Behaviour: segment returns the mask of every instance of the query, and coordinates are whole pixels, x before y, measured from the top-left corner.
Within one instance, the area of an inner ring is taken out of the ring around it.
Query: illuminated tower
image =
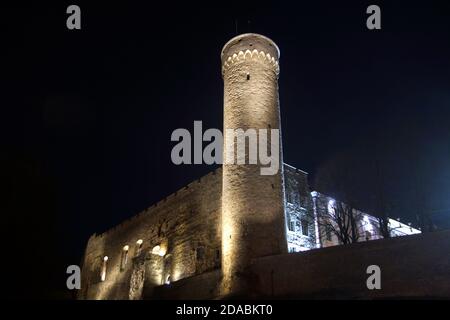
[[[279,254],[287,252],[286,227],[284,209],[284,197],[281,140],[281,132],[279,136],[279,169],[274,175],[262,175],[260,169],[267,166],[261,164],[258,157],[258,164],[225,164],[225,155],[231,151],[225,133],[227,129],[256,129],[259,138],[260,129],[280,129],[280,116],[278,92],[279,58],[279,49],[273,41],[261,35],[255,34],[244,34],[231,39],[221,51],[222,71],[224,86],[224,152],[222,206],[222,295],[233,295],[246,294],[250,278],[247,268],[253,258]],[[247,161],[249,149],[245,148]],[[272,142],[269,137],[269,149]]]

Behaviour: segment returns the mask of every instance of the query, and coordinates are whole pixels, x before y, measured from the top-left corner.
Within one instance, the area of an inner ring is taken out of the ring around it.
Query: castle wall
[[[188,298],[197,299],[213,298],[219,295],[218,287],[222,276],[220,265],[221,259],[221,209],[222,175],[221,168],[197,180],[130,219],[102,234],[91,237],[86,248],[82,271],[82,288],[78,294],[81,299],[166,299]],[[305,256],[297,255],[278,255],[255,260],[251,270],[257,274],[267,274],[261,277],[260,289],[265,296],[272,284],[263,281],[269,281],[272,276],[266,276],[273,271],[274,288],[281,291],[276,295],[309,294],[332,285],[332,268],[327,275],[327,266],[340,266],[340,260],[345,261],[355,255],[362,255],[388,266],[390,262],[377,254],[380,249],[386,257],[394,257],[417,246],[414,252],[419,252],[422,245],[425,252],[430,241],[429,235],[425,235],[424,241],[409,237],[407,242],[391,242],[368,241],[369,247],[347,246],[308,251]],[[314,248],[314,223],[310,224],[307,239],[302,229],[301,220],[312,216],[314,206],[309,189],[306,173],[284,163],[284,173],[287,223],[294,219],[299,223],[294,231],[287,231],[288,244],[297,248],[301,251]],[[326,283],[318,282],[316,287],[308,281],[304,290],[295,287],[285,287],[290,282],[295,281],[304,284],[304,278],[314,279],[318,277],[311,268],[301,271],[302,266],[314,266]],[[316,199],[316,210],[327,210],[329,197],[322,195]],[[104,256],[108,256],[105,281],[100,281]],[[124,245],[129,245],[127,264],[121,269]],[[327,242],[322,234],[322,246],[332,246],[338,243]],[[161,255],[152,253],[154,247],[159,245]],[[170,275],[171,286],[163,285]],[[402,266],[393,266],[393,274]],[[137,240],[142,240],[142,246],[139,250]],[[339,277],[347,277],[344,269]],[[350,263],[361,264],[360,260]]]
[[[192,183],[130,219],[108,231],[99,235],[93,235],[88,242],[83,263],[82,280],[83,287],[80,293],[80,298],[93,299],[140,299],[143,291],[147,293],[151,292],[151,288],[162,284],[168,280],[172,282],[219,268],[220,264],[221,229],[220,225],[222,176],[220,168],[213,172]],[[124,268],[120,268],[123,262],[123,249],[125,245],[129,246],[127,263]],[[101,281],[101,274],[104,256],[108,257],[105,280]],[[153,248],[159,245],[162,256],[152,253]],[[142,240],[142,246],[139,250],[138,240]]]
[[[441,231],[407,236],[356,243],[350,245],[329,247],[317,250],[261,258],[254,261],[252,269],[257,279],[254,285],[255,293],[259,298],[263,297],[319,299],[352,299],[421,298],[450,298],[450,285],[448,281],[450,277],[450,231]],[[369,290],[365,284],[370,275],[366,271],[369,265],[378,265],[381,270],[381,290]]]
[[[154,287],[164,284],[169,276],[171,282],[199,275],[205,272],[220,269],[221,250],[221,202],[222,182],[221,167],[164,199],[128,220],[102,234],[92,236],[89,240],[85,252],[82,271],[82,287],[78,298],[91,299],[136,299],[152,296]],[[309,202],[309,190],[306,173],[285,164],[284,166],[287,192],[292,195],[292,199],[298,199],[297,205]],[[100,280],[104,256],[108,256],[105,281]],[[129,246],[126,266],[121,268],[123,249],[125,245]],[[167,253],[163,257],[152,253],[152,249],[158,245]],[[142,240],[142,246],[139,250],[138,240]],[[168,290],[158,289],[160,294]]]

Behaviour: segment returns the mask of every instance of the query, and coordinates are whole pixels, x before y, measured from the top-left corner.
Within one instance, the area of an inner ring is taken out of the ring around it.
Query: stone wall
[[[291,252],[297,252],[311,249],[316,247],[316,228],[313,211],[312,203],[312,199],[308,182],[308,175],[306,172],[285,164],[284,169],[285,195],[286,204],[285,206],[287,229],[287,238],[289,250]]]
[[[110,230],[100,235],[94,235],[90,238],[86,249],[83,263],[82,278],[83,286],[79,297],[89,299],[139,299],[145,283],[147,293],[154,286],[160,285],[168,280],[171,282],[219,268],[220,266],[221,226],[220,228],[222,175],[220,168],[215,171],[197,180],[130,219]],[[105,281],[101,281],[100,276],[104,256],[108,257]],[[121,269],[123,250],[124,245],[129,245],[127,264]],[[160,246],[160,252],[163,256],[152,253],[154,246]],[[142,246],[139,250],[138,240],[142,240]]]
[[[348,245],[325,248],[303,252],[262,258],[255,260],[252,265],[252,269],[257,278],[254,295],[258,297],[340,299],[346,298],[367,299],[412,298],[450,298],[450,231],[445,231],[370,241]],[[381,269],[381,290],[367,290],[366,281],[369,276],[366,272],[368,265],[378,265]]]
[[[88,242],[82,268],[82,288],[79,293],[80,299],[172,299],[183,298],[200,299],[217,297],[217,286],[221,278],[220,262],[221,234],[221,195],[222,181],[221,168],[194,182],[125,222],[102,234],[92,236]],[[446,231],[384,240],[377,240],[298,253],[272,256],[254,260],[251,269],[257,276],[254,294],[259,297],[316,298],[450,297],[450,231]],[[308,199],[307,178],[306,173],[285,165],[286,190],[303,203],[302,198]],[[364,272],[369,264],[380,265],[382,272],[382,291],[368,291],[365,285],[368,275]],[[105,282],[99,281],[104,256],[108,256]],[[124,245],[129,245],[127,264],[121,268]],[[158,244],[166,254],[162,256],[151,252]],[[163,285],[170,275],[170,286]],[[142,240],[142,249],[137,244],[137,240]]]
[[[80,299],[139,299],[143,296],[148,298],[152,296],[154,287],[164,284],[168,279],[172,282],[220,269],[221,251],[221,203],[222,181],[221,167],[175,193],[121,224],[102,234],[92,236],[89,240],[85,252],[82,271],[82,288],[79,293]],[[308,199],[309,192],[306,173],[284,164],[286,182],[294,199]],[[99,281],[104,256],[108,256],[105,281]],[[125,245],[129,245],[126,267],[121,268],[123,249]],[[166,252],[163,257],[152,253],[152,249],[158,245]],[[142,240],[142,246],[139,250],[138,240]]]
[[[311,199],[311,195],[309,186],[308,181],[308,174],[301,170],[286,164],[284,164],[284,179],[285,187],[286,201],[297,206],[306,208],[310,208],[312,204]]]
[[[152,293],[151,296],[145,294],[144,299],[173,300],[178,299],[201,300],[216,299],[220,294],[220,290],[219,286],[221,282],[221,270],[214,270],[198,275],[183,279],[174,283],[157,287]]]

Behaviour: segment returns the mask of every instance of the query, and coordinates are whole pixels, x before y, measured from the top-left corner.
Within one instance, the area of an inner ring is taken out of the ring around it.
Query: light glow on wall
[[[328,213],[334,213],[335,209],[335,207],[336,203],[334,199],[330,199],[328,202]]]
[[[166,249],[162,248],[160,245],[156,245],[152,250],[152,254],[158,255],[162,257],[165,256],[166,253]]]
[[[366,215],[364,215],[363,219],[364,223],[363,227],[365,231],[367,231],[371,233],[372,235],[374,230],[373,226],[370,221],[369,217]]]
[[[104,256],[103,260],[101,273],[100,277],[102,282],[104,282],[106,279],[106,270],[107,266],[108,256]]]

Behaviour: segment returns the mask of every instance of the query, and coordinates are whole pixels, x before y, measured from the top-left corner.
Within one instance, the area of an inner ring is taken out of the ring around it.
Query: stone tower
[[[280,129],[280,116],[278,90],[279,62],[279,50],[276,44],[267,37],[256,34],[242,34],[228,41],[221,51],[222,73],[224,84],[224,152],[222,203],[222,264],[223,278],[221,288],[223,296],[232,296],[247,295],[252,276],[246,271],[253,258],[279,254],[287,252],[286,227],[285,223],[281,133],[279,135],[279,169],[274,175],[262,175],[260,169],[265,166],[261,164],[259,157],[256,164],[249,164],[248,146],[245,150],[246,164],[229,164],[224,161],[229,151],[237,152],[236,147],[230,150],[226,133],[226,129],[255,129],[258,133],[258,138],[261,133],[260,129]],[[270,150],[271,140],[268,136]]]

